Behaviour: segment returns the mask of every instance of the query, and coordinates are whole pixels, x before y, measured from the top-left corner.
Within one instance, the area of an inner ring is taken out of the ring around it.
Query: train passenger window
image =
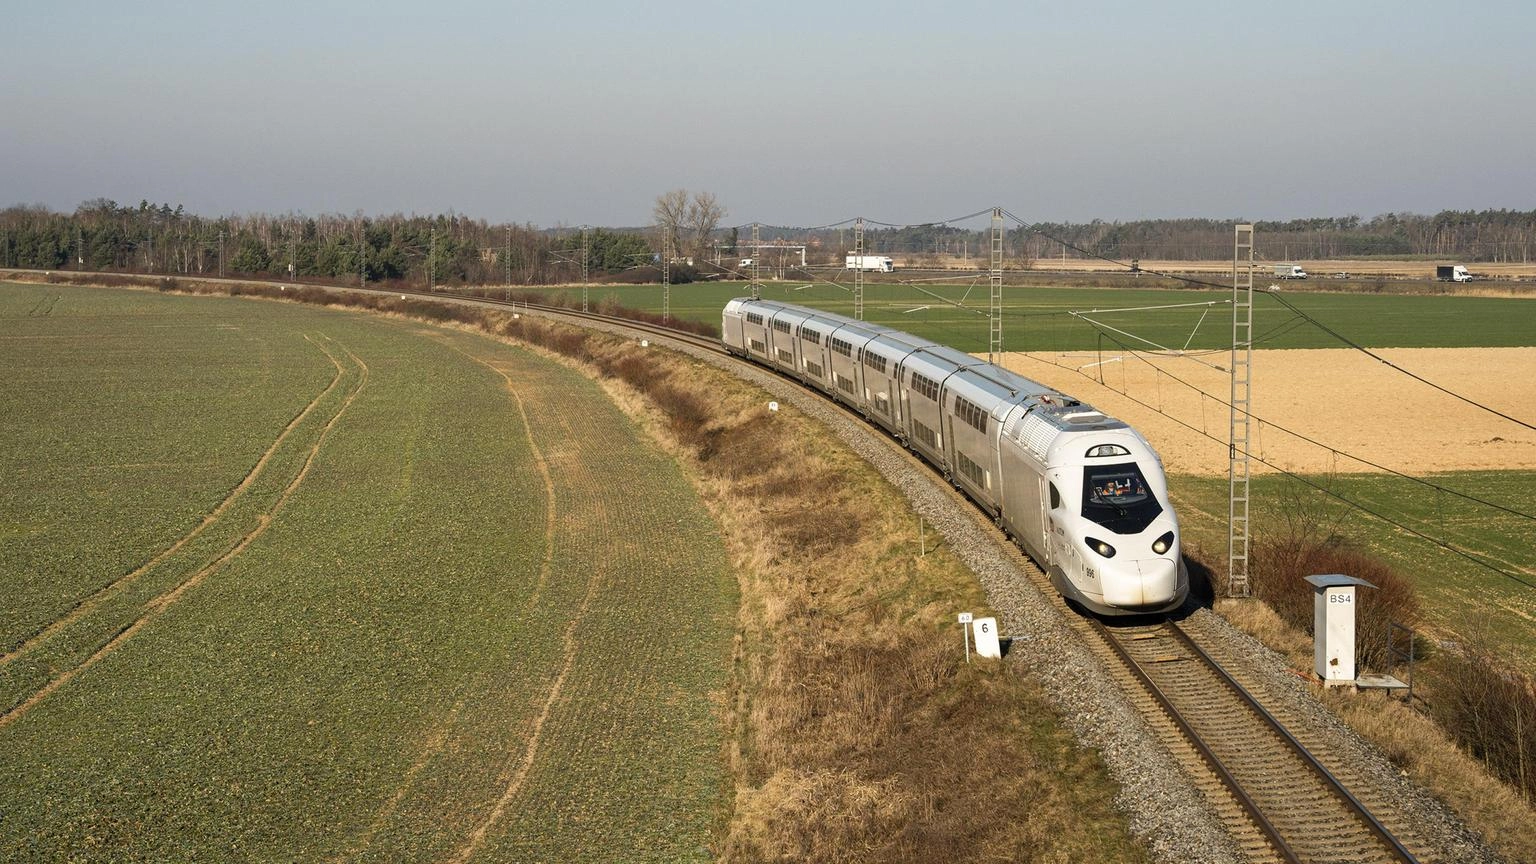
[[[1058,490],[1054,483],[1049,483],[1049,493],[1050,509],[1058,509],[1061,505],[1061,498]]]

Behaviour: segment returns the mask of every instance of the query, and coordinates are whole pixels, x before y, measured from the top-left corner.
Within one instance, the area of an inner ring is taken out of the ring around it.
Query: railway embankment
[[[1016,710],[1020,696],[1008,688],[1033,679],[1081,743],[1097,751],[1122,790],[1116,803],[1129,815],[1130,828],[1159,860],[1236,861],[1241,857],[1166,750],[1028,577],[1026,564],[946,488],[870,428],[788,382],[697,348],[693,370],[716,364],[784,402],[779,419],[799,414],[812,423],[796,430],[794,454],[820,453],[821,442],[807,447],[818,426],[879,473],[899,498],[883,499],[884,509],[910,507],[940,539],[942,552],[975,573],[987,597],[935,594],[920,571],[904,587],[869,585],[833,590],[815,578],[828,561],[780,559],[794,545],[842,550],[850,539],[812,508],[790,505],[786,489],[833,486],[845,506],[873,488],[847,483],[855,467],[834,455],[809,474],[779,476],[752,472],[753,463],[721,457],[736,444],[762,448],[751,423],[723,425],[697,392],[722,393],[718,378],[673,376],[622,352],[602,359],[587,337],[552,328],[546,336],[530,336],[531,322],[519,333],[503,324],[492,328],[578,360],[642,395],[662,434],[693,455],[702,486],[768,492],[781,509],[765,508],[755,498],[742,523],[762,532],[766,544],[749,544],[737,555],[741,565],[790,563],[758,596],[760,622],[773,622],[755,640],[744,622],[737,673],[764,681],[802,690],[812,680],[824,699],[811,702],[811,717],[847,701],[848,717],[877,735],[844,740],[854,758],[812,778],[794,766],[827,764],[824,755],[788,749],[762,762],[770,734],[789,734],[799,728],[769,708],[752,718],[751,698],[734,700],[738,734],[733,750],[742,784],[723,849],[752,858],[786,835],[770,814],[784,811],[809,830],[793,838],[803,859],[826,857],[840,843],[870,839],[837,834],[848,825],[815,821],[830,805],[864,826],[885,826],[903,851],[934,838],[903,833],[899,803],[929,813],[936,802],[931,777],[913,771],[928,756],[948,754],[921,738],[903,740],[896,772],[870,774],[869,750],[910,726],[954,719],[956,693],[976,691]],[[1292,714],[1343,752],[1377,797],[1400,802],[1423,828],[1418,837],[1431,860],[1497,860],[1496,854],[1437,800],[1409,782],[1380,749],[1356,737],[1270,650],[1199,609],[1188,619],[1258,678],[1257,688],[1297,701]],[[1012,646],[1005,663],[1023,676],[993,676],[946,665],[939,635],[955,602],[986,603],[1000,615]],[[917,688],[920,700],[848,699],[847,692],[879,692],[884,677],[941,683]],[[854,573],[866,575],[911,553],[909,535],[903,544],[855,561]],[[390,311],[442,320],[462,317],[421,310],[422,300],[369,304]],[[983,723],[944,730],[996,743],[988,735],[1029,730]],[[995,746],[990,755],[1005,766],[1054,767],[1035,750],[996,758]],[[776,637],[795,636],[795,656],[836,663],[773,668],[787,653]],[[880,522],[880,506],[868,521],[855,519],[858,529],[904,536],[903,525]],[[968,823],[935,851],[964,852],[960,838],[983,836],[977,823]],[[760,397],[741,395],[736,420],[763,416]],[[893,615],[917,626],[869,639]],[[1009,799],[991,784],[984,806],[1006,813]],[[887,653],[909,636],[911,657],[896,664]],[[886,594],[923,602],[892,607]],[[896,784],[922,778],[906,795]],[[484,315],[461,316],[483,326]],[[1080,848],[1068,856],[1088,860]],[[741,476],[744,487],[725,484]]]

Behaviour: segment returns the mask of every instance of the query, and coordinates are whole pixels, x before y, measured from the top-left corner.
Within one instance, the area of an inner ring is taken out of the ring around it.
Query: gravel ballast
[[[1002,635],[1013,639],[1006,661],[1038,680],[1080,743],[1098,751],[1121,789],[1117,803],[1129,817],[1131,830],[1146,843],[1160,862],[1236,862],[1246,860],[1200,793],[1082,641],[1067,625],[1054,602],[1042,595],[1023,568],[1030,566],[1003,536],[985,525],[978,511],[958,501],[939,475],[907,458],[884,433],[817,395],[771,372],[745,366],[733,359],[686,347],[683,351],[760,386],[768,393],[821,422],[906,496],[914,512],[942,536],[950,548],[976,575],[1001,620]],[[1280,656],[1204,608],[1191,610],[1182,625],[1204,643],[1215,644],[1222,655],[1245,665],[1264,684],[1266,701],[1281,700],[1294,716],[1304,718],[1326,745],[1404,814],[1428,860],[1498,862],[1492,851],[1433,795],[1412,782],[1383,755],[1317,701]]]

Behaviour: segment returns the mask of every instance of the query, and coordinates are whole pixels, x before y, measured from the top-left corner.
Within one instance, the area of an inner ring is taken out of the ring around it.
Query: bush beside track
[[[690,466],[697,486],[723,525],[742,590],[733,693],[727,707],[735,802],[715,851],[723,860],[948,860],[963,856],[992,860],[1147,860],[1113,805],[1114,789],[1097,757],[1076,746],[1036,688],[994,664],[964,664],[952,619],[955,609],[985,609],[973,577],[942,548],[918,555],[917,527],[899,495],[817,424],[789,409],[768,415],[762,393],[713,368],[620,339],[532,317],[414,298],[307,288],[177,283],[155,287],[363,308],[482,330],[547,350],[591,369]],[[822,517],[828,489],[842,508],[839,520]]]

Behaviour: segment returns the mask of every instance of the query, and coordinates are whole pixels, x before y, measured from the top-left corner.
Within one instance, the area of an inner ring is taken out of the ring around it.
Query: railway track
[[[1225,812],[1234,838],[1252,861],[1324,862],[1413,862],[1417,860],[1400,839],[1267,709],[1172,620],[1124,625],[1084,618],[1085,625],[1119,661],[1123,675],[1130,678],[1142,712],[1167,739],[1172,732],[1186,747],[1185,762],[1192,756],[1206,769],[1204,781],[1196,779],[1207,799]]]
[[[1149,724],[1174,753],[1250,861],[1362,864],[1377,862],[1417,862],[1417,858],[1350,788],[1352,778],[1330,769],[1287,726],[1172,619],[1114,624],[1068,609],[1033,562],[1022,560],[1047,597],[1056,597],[1070,622],[1102,650],[1097,651]],[[617,326],[688,344],[718,354],[725,354],[717,341],[648,323],[555,307],[515,304],[534,312]],[[852,413],[856,413],[824,394],[816,393]]]
[[[1347,770],[1330,769],[1302,743],[1310,732],[1294,733],[1171,619],[1109,624],[1067,608],[1039,569],[1020,554],[1018,559],[1045,596],[1057,599],[1066,619],[1104,661],[1146,721],[1170,749],[1251,861],[1310,862],[1416,862],[1415,856],[1351,789]],[[649,323],[559,307],[440,292],[402,292],[397,289],[378,293],[407,294],[444,301],[486,305],[622,328],[724,356],[718,340]],[[882,437],[888,445],[924,465],[892,439]],[[826,395],[807,390],[857,415]],[[972,514],[979,522],[986,517],[972,507]],[[967,501],[953,489],[949,490],[958,501]],[[774,371],[742,361],[758,371]]]

